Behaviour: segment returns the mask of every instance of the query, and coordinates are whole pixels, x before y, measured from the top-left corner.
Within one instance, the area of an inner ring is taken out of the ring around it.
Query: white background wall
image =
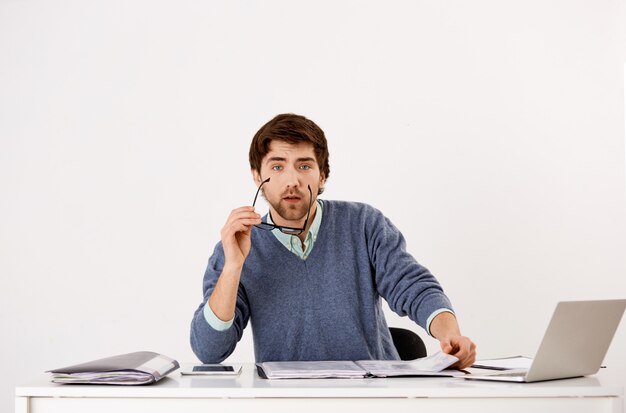
[[[294,112],[309,116],[325,130],[331,149],[331,174],[324,198],[366,201],[381,209],[405,233],[410,251],[439,278],[456,307],[463,330],[479,345],[479,358],[534,353],[557,300],[626,298],[626,224],[624,110],[624,63],[626,59],[626,6],[624,1],[316,1],[33,1],[0,0],[0,352],[2,360],[0,411],[11,410],[14,384],[23,383],[51,368],[129,351],[154,350],[187,362],[194,359],[187,340],[191,315],[200,301],[204,268],[230,209],[251,202],[255,190],[247,162],[248,144],[258,128],[277,113]],[[604,362],[611,368],[626,368],[626,326],[622,325]],[[250,361],[254,358],[249,331],[230,360]],[[391,316],[390,324],[410,326],[409,320]]]

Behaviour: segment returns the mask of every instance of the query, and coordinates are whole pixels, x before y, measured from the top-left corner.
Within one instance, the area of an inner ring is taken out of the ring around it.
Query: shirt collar
[[[315,216],[305,239],[305,243],[312,239],[314,242],[316,239],[318,234],[322,219],[323,209],[323,204],[320,199],[316,200],[317,208]],[[286,234],[277,229],[271,231],[281,243],[282,243],[290,249],[292,237],[297,237],[297,235],[292,235]],[[268,212],[267,217],[267,222],[273,224],[270,214]]]

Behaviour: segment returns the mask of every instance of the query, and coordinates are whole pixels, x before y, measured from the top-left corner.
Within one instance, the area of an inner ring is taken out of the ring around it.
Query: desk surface
[[[485,398],[550,397],[623,397],[624,390],[618,372],[602,370],[598,375],[581,378],[532,383],[506,383],[470,381],[456,378],[379,378],[357,379],[308,379],[266,380],[258,377],[253,363],[245,364],[240,375],[235,377],[213,377],[181,376],[177,370],[156,384],[145,386],[74,385],[63,385],[51,383],[47,375],[43,375],[30,383],[16,387],[16,397],[87,397],[110,398],[122,397],[141,398],[317,398]]]

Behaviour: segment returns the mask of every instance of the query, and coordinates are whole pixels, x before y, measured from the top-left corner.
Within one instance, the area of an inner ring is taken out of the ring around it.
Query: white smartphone
[[[241,370],[241,364],[182,364],[180,372],[183,375],[218,375],[222,376],[227,375],[236,375],[240,374]]]

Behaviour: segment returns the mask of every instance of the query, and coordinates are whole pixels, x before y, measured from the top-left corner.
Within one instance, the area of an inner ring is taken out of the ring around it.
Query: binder
[[[412,361],[392,360],[331,361],[274,361],[257,363],[257,371],[260,377],[266,379],[343,378],[397,377],[402,376],[432,376],[454,377],[465,376],[464,372],[447,368],[459,360],[455,356],[439,352],[433,355]]]
[[[51,381],[56,383],[71,384],[100,384],[123,385],[140,385],[153,383],[159,381],[168,374],[179,368],[179,363],[175,360],[164,355],[148,351],[140,351],[104,358],[75,365],[46,371],[52,374]]]

